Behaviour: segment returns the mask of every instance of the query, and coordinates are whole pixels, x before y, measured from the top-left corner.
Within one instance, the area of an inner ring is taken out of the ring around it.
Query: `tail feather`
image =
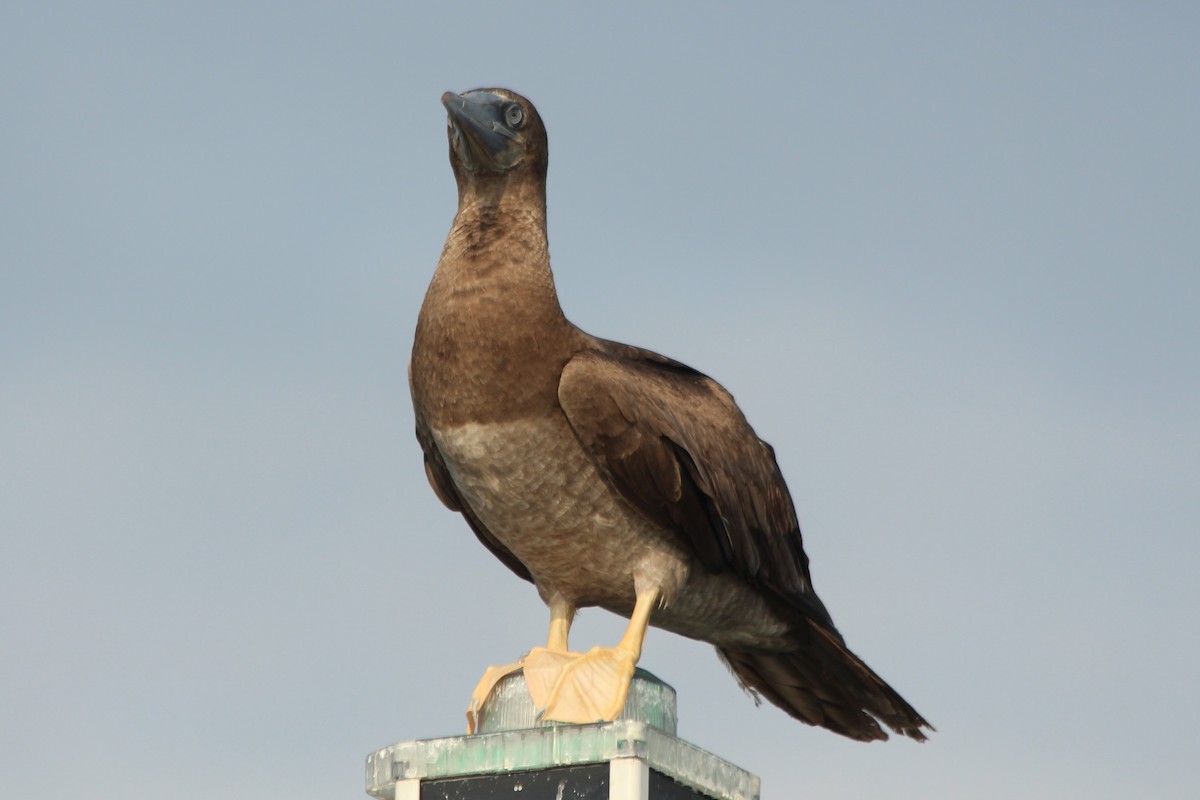
[[[717,651],[743,687],[756,697],[760,695],[795,718],[810,725],[819,726],[859,741],[887,740],[888,736],[879,723],[883,723],[893,731],[919,741],[927,739],[922,729],[935,729],[893,689],[845,646],[840,637],[811,621],[807,622],[800,648],[787,652],[743,651],[718,647]]]

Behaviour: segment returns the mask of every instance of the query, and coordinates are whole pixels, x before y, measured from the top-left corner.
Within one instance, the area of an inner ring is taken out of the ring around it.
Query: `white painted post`
[[[649,766],[645,761],[639,758],[618,758],[610,761],[609,790],[609,800],[649,800]]]
[[[394,795],[393,800],[420,800],[420,779],[407,779],[405,780],[399,780],[394,783]]]

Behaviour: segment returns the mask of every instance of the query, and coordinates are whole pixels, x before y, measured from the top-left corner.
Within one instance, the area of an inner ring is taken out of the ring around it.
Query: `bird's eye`
[[[519,105],[513,104],[508,107],[505,112],[505,119],[510,128],[518,128],[523,124],[525,116],[523,109]]]

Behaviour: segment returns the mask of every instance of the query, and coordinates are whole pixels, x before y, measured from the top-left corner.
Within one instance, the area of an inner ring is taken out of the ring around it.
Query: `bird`
[[[549,636],[516,662],[488,667],[472,694],[466,717],[472,732],[497,681],[521,669],[543,720],[566,723],[612,721],[624,705],[649,624],[712,645],[743,688],[800,721],[862,742],[889,738],[886,729],[922,742],[933,726],[849,649],[814,589],[795,508],[771,446],[759,439],[727,389],[696,369],[652,351],[590,335],[565,318],[551,271],[547,231],[548,134],[531,101],[506,88],[482,88],[440,97],[447,114],[449,157],[458,192],[456,214],[419,313],[408,371],[416,428],[428,480],[442,504],[462,515],[480,542],[517,576],[532,583],[549,610]],[[578,608],[600,607],[630,620],[619,642],[580,653],[569,649],[570,628]]]

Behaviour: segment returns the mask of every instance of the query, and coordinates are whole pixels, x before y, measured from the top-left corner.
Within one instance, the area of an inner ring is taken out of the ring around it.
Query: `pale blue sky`
[[[802,725],[745,697],[707,646],[655,632],[642,663],[680,690],[681,735],[763,776],[765,798],[1195,798],[1200,530],[1200,11],[1173,3],[771,4],[750,9],[707,3],[606,4],[603,9],[519,2],[410,7],[398,3],[7,3],[0,10],[0,791],[4,797],[361,798],[363,757],[393,741],[458,733],[468,693],[486,664],[510,660],[544,636],[546,613],[531,587],[513,578],[436,499],[424,480],[404,375],[416,313],[455,209],[439,94],[493,84],[516,89],[536,102],[551,134],[550,237],[564,309],[587,330],[672,354],[724,382],[777,453],[798,505],[817,588],[851,645],[940,729],[930,742],[863,746]],[[583,614],[573,644],[612,643],[622,622],[597,610]]]

